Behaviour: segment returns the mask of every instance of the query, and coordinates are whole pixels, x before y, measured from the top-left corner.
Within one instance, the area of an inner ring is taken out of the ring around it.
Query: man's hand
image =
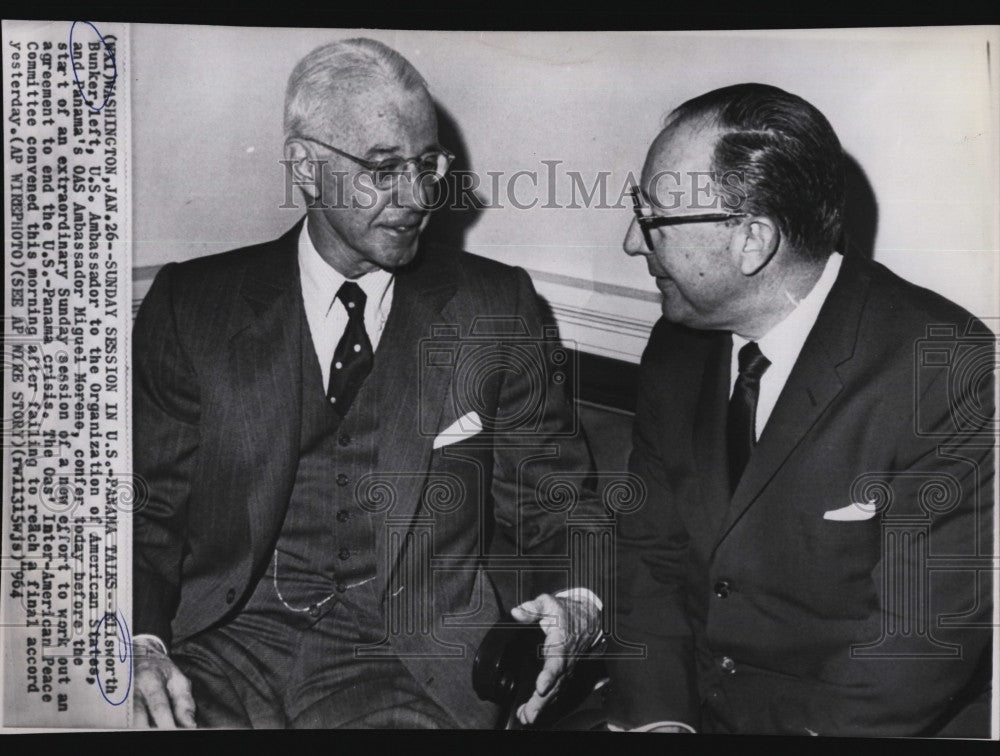
[[[191,691],[190,681],[170,659],[168,655],[153,642],[144,638],[136,638],[133,643],[133,658],[135,681],[134,713],[137,727],[155,727],[163,729],[173,729],[179,726],[189,728],[196,727],[194,715],[196,707]]]
[[[615,732],[648,732],[661,733],[684,734],[694,734],[695,730],[686,724],[669,722],[655,723],[633,728],[621,727],[615,725],[609,722],[607,726],[608,731]]]
[[[600,636],[601,628],[601,609],[595,600],[586,598],[556,597],[543,594],[512,609],[512,615],[518,621],[524,623],[538,621],[546,636],[543,651],[546,660],[536,682],[536,687],[530,699],[518,709],[518,719],[523,724],[533,723],[543,708],[557,693],[562,682],[571,671],[579,655],[593,646]]]

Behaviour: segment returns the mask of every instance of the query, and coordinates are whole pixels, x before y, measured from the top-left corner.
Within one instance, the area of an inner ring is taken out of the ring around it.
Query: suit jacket
[[[617,632],[622,640],[645,644],[645,660],[612,659],[614,720],[626,726],[676,719],[709,731],[806,734],[907,735],[941,733],[986,736],[990,637],[994,419],[993,377],[995,336],[965,311],[932,292],[907,283],[875,262],[847,257],[731,498],[728,486],[725,434],[731,350],[731,334],[687,329],[662,320],[655,326],[642,360],[631,469],[645,480],[650,495],[643,509],[619,519]],[[871,519],[843,520],[827,513],[871,502],[878,508]]]
[[[567,585],[566,557],[568,512],[548,504],[535,488],[543,476],[589,469],[589,452],[573,424],[552,339],[543,339],[538,298],[525,271],[457,251],[422,249],[415,263],[397,273],[393,306],[375,358],[385,364],[392,404],[380,409],[376,470],[365,484],[384,505],[375,529],[380,588],[389,615],[389,587],[424,573],[412,566],[440,558],[420,592],[426,605],[414,611],[429,618],[430,632],[390,632],[385,645],[464,726],[490,726],[495,712],[472,695],[471,662],[484,632],[501,616],[501,602],[483,563],[491,542],[503,535],[512,549],[550,561],[521,581],[521,596],[506,596],[508,602]],[[300,223],[277,241],[163,267],[142,304],[134,329],[134,469],[148,484],[149,500],[134,517],[134,630],[157,634],[170,644],[225,621],[239,609],[267,565],[288,503],[296,468],[301,418],[300,286],[296,252]],[[434,437],[471,410],[486,420],[486,432],[434,450]],[[581,498],[574,515],[600,512],[595,496]],[[429,538],[399,535],[410,524],[434,531]]]

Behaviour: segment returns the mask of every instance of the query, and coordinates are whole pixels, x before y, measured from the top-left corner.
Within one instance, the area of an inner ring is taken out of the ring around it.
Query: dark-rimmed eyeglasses
[[[299,135],[294,138],[312,142],[356,163],[367,171],[371,176],[374,186],[379,189],[390,189],[400,177],[406,174],[410,165],[415,167],[418,180],[427,182],[432,185],[437,183],[443,179],[455,156],[444,148],[435,149],[414,157],[391,157],[378,161],[370,161],[351,154],[313,137]]]
[[[655,228],[692,223],[717,222],[742,217],[747,217],[748,213],[724,211],[710,213],[668,216],[654,215],[643,205],[641,191],[637,186],[632,186],[629,192],[632,198],[635,217],[649,251],[654,251],[654,244],[650,231]]]

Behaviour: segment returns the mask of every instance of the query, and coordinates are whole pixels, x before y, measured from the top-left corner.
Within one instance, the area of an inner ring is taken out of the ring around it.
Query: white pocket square
[[[874,517],[877,511],[877,506],[874,500],[866,503],[853,503],[839,509],[826,511],[823,516],[823,519],[837,521],[862,521],[870,519]]]
[[[433,442],[433,449],[438,449],[476,435],[483,430],[482,422],[476,411],[472,411],[459,418],[438,435]]]

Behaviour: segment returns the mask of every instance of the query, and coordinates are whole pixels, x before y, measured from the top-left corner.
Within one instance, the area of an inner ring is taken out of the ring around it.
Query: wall
[[[404,53],[424,75],[445,114],[441,139],[484,179],[488,171],[539,173],[538,206],[526,211],[507,205],[440,221],[439,226],[473,252],[527,267],[558,318],[564,338],[593,353],[635,362],[660,307],[643,261],[627,259],[620,247],[631,213],[624,207],[557,209],[540,207],[552,198],[561,206],[573,200],[567,171],[579,170],[589,187],[600,171],[607,171],[609,204],[613,206],[630,170],[637,173],[664,114],[685,99],[718,86],[744,81],[768,82],[801,95],[827,114],[855,165],[855,194],[871,206],[856,219],[860,242],[873,246],[875,258],[912,281],[933,288],[984,317],[999,317],[997,255],[1000,244],[996,29],[954,27],[943,29],[640,33],[453,33],[365,31]],[[139,295],[157,265],[278,236],[302,211],[282,209],[285,182],[280,164],[282,100],[286,78],[296,60],[320,43],[361,33],[341,30],[252,29],[137,25],[133,34],[135,259]],[[559,161],[553,196],[545,161]],[[993,39],[993,72],[988,67],[987,41]],[[522,178],[517,185],[526,198],[531,185]]]

